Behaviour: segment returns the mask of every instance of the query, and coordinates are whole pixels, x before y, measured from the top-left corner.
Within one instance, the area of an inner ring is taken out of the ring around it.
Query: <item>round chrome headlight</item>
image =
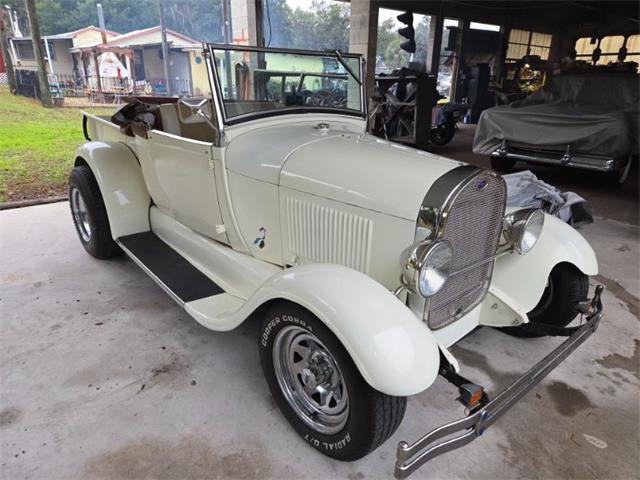
[[[506,228],[504,233],[506,241],[515,248],[518,253],[523,254],[530,252],[538,241],[544,225],[544,213],[538,209],[525,209],[513,212],[505,217]]]
[[[437,293],[442,287],[449,277],[453,255],[453,249],[451,245],[448,241],[443,240],[441,241],[432,241],[422,242],[407,249],[403,254],[403,263],[402,282],[405,287],[425,297],[429,297]]]

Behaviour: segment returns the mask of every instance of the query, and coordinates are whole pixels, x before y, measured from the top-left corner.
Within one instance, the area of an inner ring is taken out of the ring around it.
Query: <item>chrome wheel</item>
[[[91,238],[91,229],[88,211],[84,200],[78,188],[72,187],[70,193],[70,198],[71,208],[75,222],[81,237],[84,242],[89,242]]]
[[[280,388],[289,405],[300,419],[309,427],[322,434],[331,435],[340,431],[346,423],[349,411],[348,395],[342,374],[334,358],[322,342],[310,332],[297,326],[288,326],[279,331],[274,341],[272,350],[274,370]]]

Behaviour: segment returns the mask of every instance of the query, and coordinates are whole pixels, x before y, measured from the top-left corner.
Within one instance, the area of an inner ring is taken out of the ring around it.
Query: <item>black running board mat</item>
[[[132,259],[146,270],[148,274],[179,301],[184,303],[222,293],[225,291],[190,263],[171,247],[152,232],[150,231],[120,237],[116,240],[122,246]]]

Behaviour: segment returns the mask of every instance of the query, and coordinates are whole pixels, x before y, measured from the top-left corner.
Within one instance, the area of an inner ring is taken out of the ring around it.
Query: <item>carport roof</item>
[[[637,33],[640,22],[639,5],[638,1],[625,1],[615,0],[611,1],[597,0],[592,1],[546,0],[501,1],[491,0],[475,1],[465,0],[380,0],[378,4],[381,8],[410,11],[420,14],[437,15],[454,18],[540,31],[552,32],[562,28],[568,22],[573,25],[586,24],[600,25],[609,23],[624,24],[629,33]]]

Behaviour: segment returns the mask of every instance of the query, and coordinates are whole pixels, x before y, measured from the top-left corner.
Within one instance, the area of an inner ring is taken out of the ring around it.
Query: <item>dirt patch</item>
[[[271,475],[272,468],[262,446],[243,445],[242,450],[237,452],[223,452],[212,446],[205,440],[194,435],[183,437],[177,444],[154,438],[144,438],[125,445],[95,458],[89,462],[84,473],[84,478],[107,478],[112,480],[149,479],[212,479],[225,478],[244,479],[265,478]]]
[[[622,369],[632,373],[640,381],[640,340],[634,338],[634,353],[629,357],[624,356],[617,353],[610,354],[600,359],[596,360],[597,363],[608,369]]]
[[[191,377],[189,374],[190,365],[186,363],[185,359],[180,355],[174,352],[171,352],[167,361],[151,369],[150,375],[142,381],[138,391],[138,394],[157,385],[164,384],[169,384],[173,388],[184,388],[190,385]]]
[[[0,427],[7,427],[17,422],[20,417],[22,413],[18,408],[14,407],[8,407],[0,411]]]
[[[563,382],[555,381],[546,387],[552,401],[553,401],[556,411],[562,415],[571,417],[584,410],[594,407],[587,396],[580,390],[572,387]]]
[[[625,289],[619,282],[599,274],[594,277],[594,279],[603,284],[606,288],[609,291],[621,301],[622,301],[631,314],[635,316],[637,320],[640,320],[640,299]]]

